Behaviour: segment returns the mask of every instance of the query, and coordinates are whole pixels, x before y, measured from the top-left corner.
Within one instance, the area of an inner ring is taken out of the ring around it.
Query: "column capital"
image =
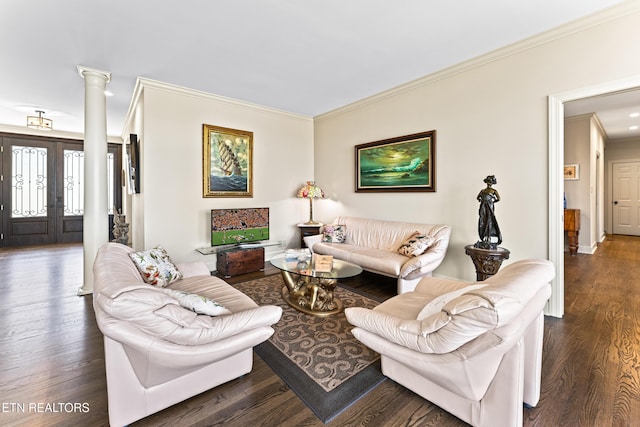
[[[83,78],[85,78],[88,74],[95,75],[103,76],[105,78],[105,82],[109,82],[111,78],[111,73],[109,72],[93,68],[80,65],[78,65],[77,68],[79,75]]]

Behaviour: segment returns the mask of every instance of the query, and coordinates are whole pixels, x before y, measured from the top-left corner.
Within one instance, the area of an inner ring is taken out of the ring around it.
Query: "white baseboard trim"
[[[584,245],[579,245],[577,252],[583,254],[593,255],[596,252],[597,248],[597,243],[593,243],[593,245],[592,246]]]

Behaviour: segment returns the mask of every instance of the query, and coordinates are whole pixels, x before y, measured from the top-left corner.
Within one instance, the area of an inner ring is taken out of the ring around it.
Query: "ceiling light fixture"
[[[36,110],[37,116],[27,116],[27,127],[35,129],[52,130],[52,120],[47,118],[43,117],[44,111]]]
[[[629,114],[629,117],[632,118],[640,117],[640,112],[636,112]]]
[[[638,130],[639,126],[635,125],[631,126],[630,125],[629,130]]]

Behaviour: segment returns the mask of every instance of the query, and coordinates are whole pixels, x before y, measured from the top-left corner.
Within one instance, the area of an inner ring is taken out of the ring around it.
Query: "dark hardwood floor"
[[[80,297],[75,293],[82,284],[82,250],[76,245],[0,250],[0,426],[108,426],[106,390],[102,337],[95,322],[90,296]],[[594,255],[565,256],[565,277],[566,313],[563,319],[546,317],[542,397],[537,408],[524,409],[524,425],[529,426],[623,426],[640,425],[640,237],[609,236]],[[250,374],[208,391],[138,422],[134,426],[323,426],[315,416],[259,357],[254,356],[254,370]],[[388,379],[334,420],[327,426],[465,426],[462,422]],[[365,273],[347,283],[383,298],[393,296],[396,281]],[[268,267],[265,271],[229,281],[249,279],[276,272]]]

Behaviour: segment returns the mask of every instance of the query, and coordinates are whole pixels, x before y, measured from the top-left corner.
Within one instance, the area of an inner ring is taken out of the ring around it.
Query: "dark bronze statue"
[[[502,241],[502,235],[494,213],[494,204],[501,200],[498,192],[491,186],[498,183],[494,175],[485,177],[484,181],[487,185],[486,189],[481,190],[476,199],[480,202],[479,212],[478,231],[480,240],[474,246],[478,248],[495,250]]]

